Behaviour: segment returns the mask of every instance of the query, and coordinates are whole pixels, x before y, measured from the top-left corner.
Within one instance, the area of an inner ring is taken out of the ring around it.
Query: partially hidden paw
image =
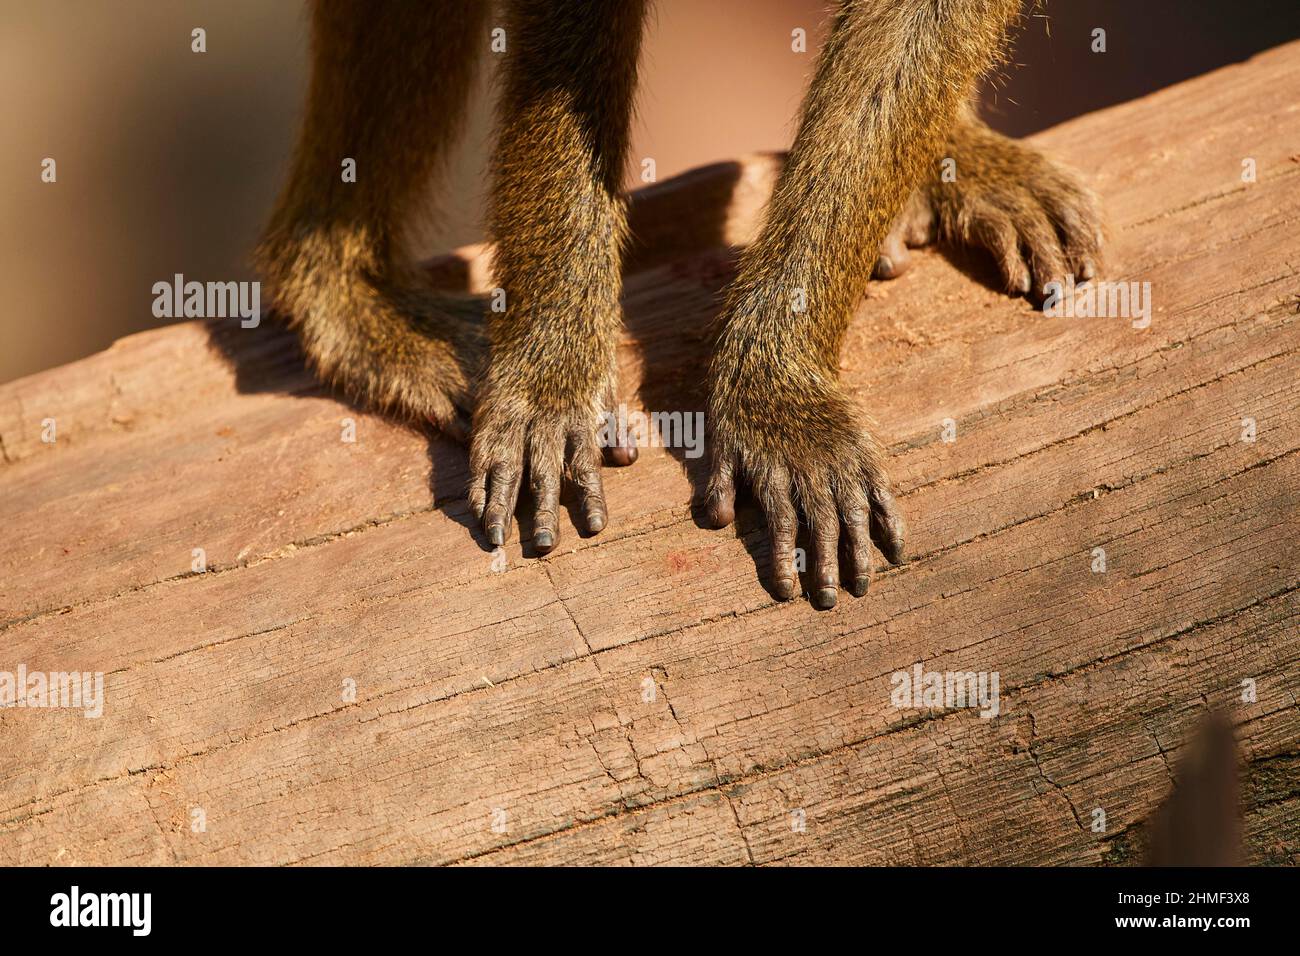
[[[934,233],[933,213],[928,198],[924,192],[918,190],[912,194],[881,244],[873,275],[877,279],[893,279],[905,272],[912,264],[910,249],[927,245],[933,241]]]
[[[1074,174],[1056,164],[1031,147],[983,128],[969,129],[957,136],[948,177],[940,173],[912,195],[882,243],[874,274],[878,278],[895,278],[911,264],[907,248],[937,241],[982,248],[991,254],[1009,293],[1046,295],[1049,282],[1062,281],[1067,274],[1082,282],[1097,276],[1104,236],[1100,206],[1095,194]]]

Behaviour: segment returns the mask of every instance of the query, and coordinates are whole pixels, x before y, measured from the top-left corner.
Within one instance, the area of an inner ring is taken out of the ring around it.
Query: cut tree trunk
[[[0,387],[0,670],[103,672],[105,711],[0,709],[0,863],[16,864],[198,863],[1115,863],[1141,860],[1146,820],[1169,792],[1181,749],[1208,707],[1226,710],[1242,748],[1245,857],[1252,862],[1300,863],[1300,491],[1300,45],[1294,44],[1035,137],[1100,191],[1111,223],[1106,278],[1151,284],[1151,326],[1138,330],[1126,318],[1051,318],[999,292],[991,262],[978,253],[929,249],[901,280],[871,284],[847,337],[842,376],[878,424],[911,533],[908,565],[879,573],[868,596],[825,613],[773,599],[759,582],[768,558],[758,514],[747,508],[735,530],[701,529],[690,507],[703,462],[680,448],[647,448],[633,468],[605,472],[611,525],[586,539],[563,517],[560,549],[539,561],[515,539],[494,556],[468,515],[464,449],[345,404],[315,385],[289,335],[272,324],[185,323],[130,337],[90,358]],[[740,246],[753,235],[780,159],[756,156],[690,173],[637,194],[625,294],[628,333],[620,349],[624,399],[632,409],[698,411],[709,323]],[[1000,711],[895,708],[893,673],[924,669],[998,674]],[[480,247],[432,265],[447,286],[484,287],[488,256]]]

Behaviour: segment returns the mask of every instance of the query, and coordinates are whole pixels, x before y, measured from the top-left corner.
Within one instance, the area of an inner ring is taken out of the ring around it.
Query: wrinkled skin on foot
[[[884,280],[899,276],[912,264],[908,249],[938,241],[984,248],[993,256],[1009,294],[1043,296],[1046,284],[1072,273],[1080,283],[1097,275],[1104,235],[1099,205],[1096,196],[1072,173],[1053,163],[1032,147],[997,134],[969,113],[958,124],[943,155],[955,160],[955,181],[945,183],[938,174],[913,194],[882,244],[873,275]]]
[[[508,537],[521,490],[526,487],[532,510],[532,544],[539,555],[552,551],[559,541],[559,515],[561,491],[565,480],[571,481],[577,492],[578,511],[587,533],[599,533],[609,522],[600,470],[601,464],[628,465],[637,459],[636,445],[605,445],[604,416],[611,406],[612,389],[608,386],[564,396],[551,389],[529,387],[530,375],[501,374],[500,364],[489,375],[475,412],[470,457],[469,502],[492,546],[501,546]]]
[[[836,606],[840,582],[857,598],[866,593],[873,573],[872,540],[892,564],[902,562],[905,528],[883,465],[883,452],[868,432],[864,420],[832,376],[813,367],[766,369],[751,356],[739,359],[734,378],[724,359],[714,377],[710,405],[712,469],[704,503],[711,523],[720,529],[734,521],[737,482],[747,481],[764,512],[770,540],[770,589],[779,600],[789,600],[801,592],[794,551],[801,514],[809,529],[808,574],[810,601],[821,610]],[[735,383],[764,382],[763,388],[751,389]]]

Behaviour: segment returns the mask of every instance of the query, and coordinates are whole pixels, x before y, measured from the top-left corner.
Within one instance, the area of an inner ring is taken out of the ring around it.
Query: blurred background
[[[0,319],[0,383],[98,351],[123,335],[158,324],[151,311],[153,283],[178,273],[200,281],[254,278],[246,260],[284,175],[307,78],[305,7],[301,0],[0,0],[0,284],[6,295]],[[784,149],[824,31],[828,0],[657,0],[643,49],[641,89],[629,170],[652,156],[661,180],[691,167],[749,152]],[[984,93],[986,118],[1008,134],[1022,135],[1097,108],[1134,97],[1300,37],[1300,2],[1285,0],[1048,0],[1030,17],[1016,42],[1013,63]],[[443,216],[426,231],[423,251],[429,254],[482,238],[483,164],[490,145],[490,76],[493,57],[487,55],[468,126],[440,201]],[[807,30],[808,53],[791,52],[791,30]],[[191,53],[191,30],[206,29],[207,53]],[[58,183],[41,183],[41,162],[56,159]],[[1091,53],[1092,30],[1107,30],[1107,53]]]

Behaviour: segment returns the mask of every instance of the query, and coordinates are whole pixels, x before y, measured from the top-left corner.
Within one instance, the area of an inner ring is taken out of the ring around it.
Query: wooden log
[[[1036,136],[1036,141],[1081,169],[1103,197],[1112,226],[1107,278],[1151,283],[1152,324],[1140,330],[1124,319],[1053,319],[996,291],[992,266],[976,253],[927,250],[904,278],[869,288],[844,350],[844,381],[879,423],[911,530],[908,565],[879,574],[869,596],[824,613],[773,601],[758,580],[768,558],[757,514],[746,509],[735,531],[700,529],[690,507],[701,464],[678,449],[647,448],[634,468],[606,473],[611,527],[585,539],[564,519],[561,548],[539,561],[515,540],[493,555],[466,512],[464,450],[350,406],[316,386],[284,330],[189,322],[129,337],[89,359],[0,386],[0,669],[104,672],[104,716],[91,720],[72,710],[0,709],[0,863],[1125,863],[1140,859],[1144,821],[1168,791],[1176,757],[1207,705],[1227,710],[1245,753],[1246,856],[1251,862],[1300,862],[1299,422],[1300,43]],[[624,301],[628,330],[620,349],[623,398],[634,409],[698,411],[708,322],[779,168],[779,157],[759,156],[690,173],[636,194]],[[926,669],[998,673],[1000,712],[897,709],[890,700],[894,674],[922,663]],[[491,251],[477,246],[430,265],[446,286],[484,288]],[[1256,160],[1257,182],[1241,181],[1242,159]],[[341,441],[343,419],[355,421],[357,442]]]

